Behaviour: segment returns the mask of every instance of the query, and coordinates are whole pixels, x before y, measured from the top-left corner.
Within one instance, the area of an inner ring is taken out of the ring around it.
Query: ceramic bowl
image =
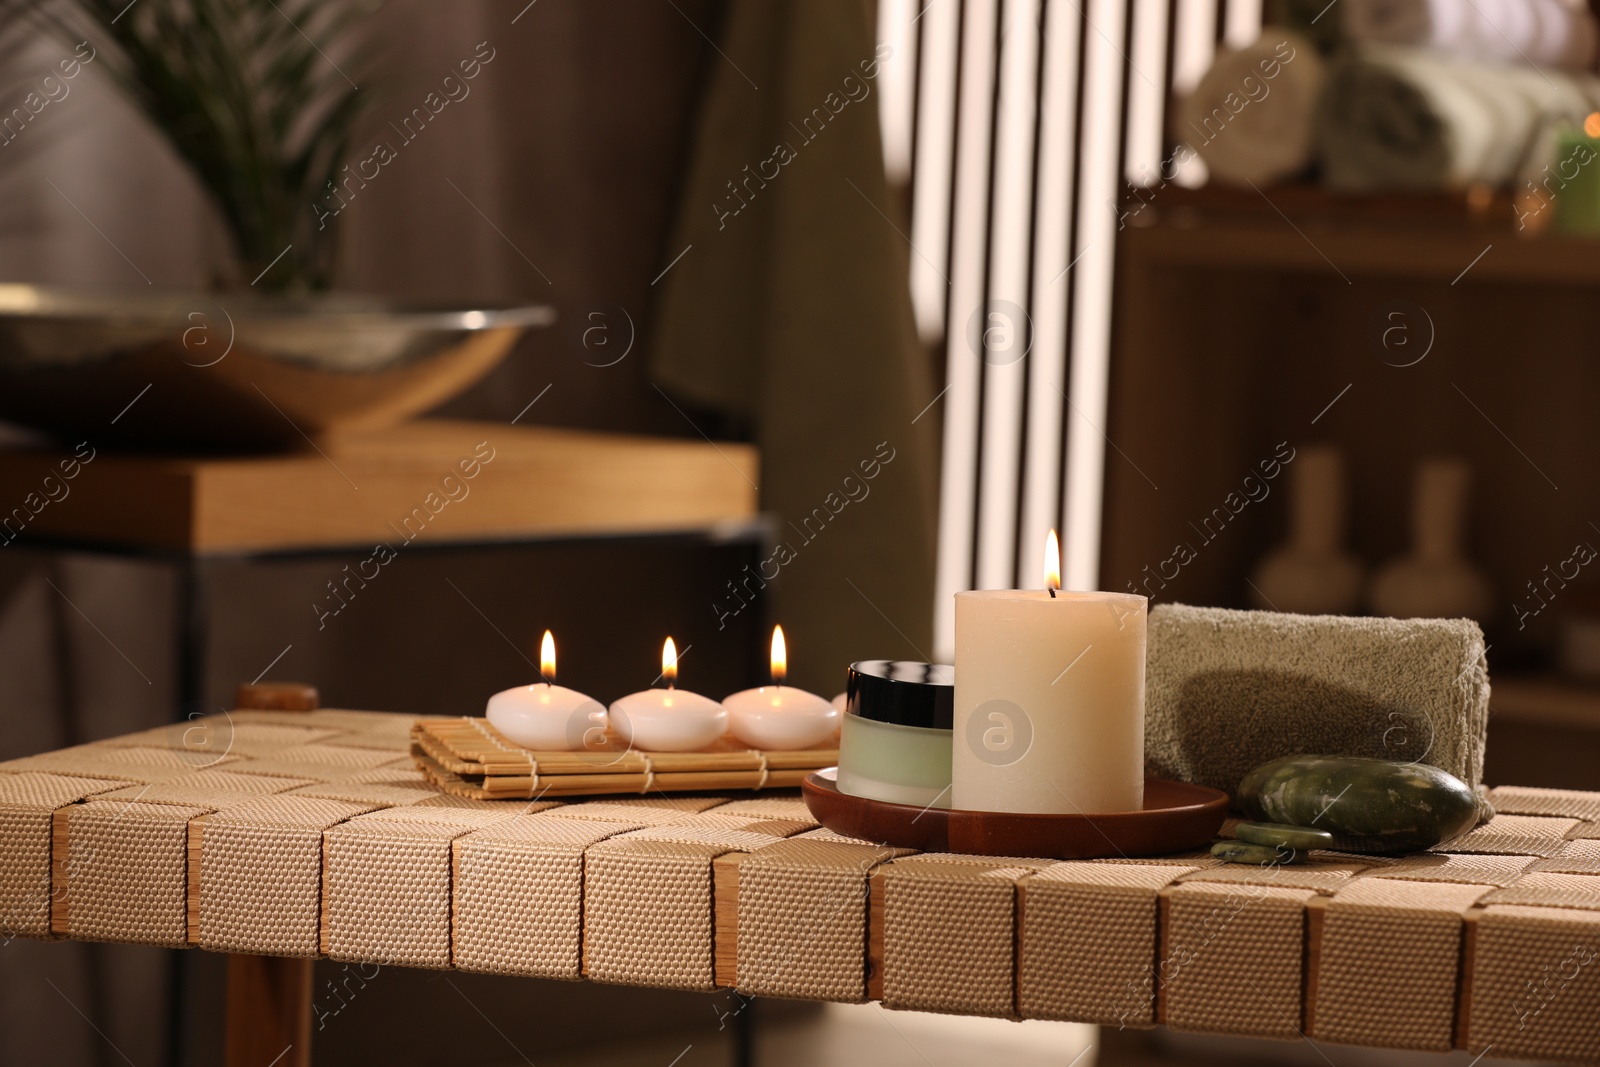
[[[432,408],[479,381],[502,360],[524,330],[553,323],[556,313],[548,306],[444,306],[340,294],[298,298],[249,293],[94,292],[0,284],[0,417],[66,439],[157,448],[262,449],[297,447],[329,434],[380,428]]]

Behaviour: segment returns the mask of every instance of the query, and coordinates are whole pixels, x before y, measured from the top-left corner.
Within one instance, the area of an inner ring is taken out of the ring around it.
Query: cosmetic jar
[[[847,673],[846,710],[842,718],[837,786],[841,793],[882,801],[919,806],[950,807],[954,673],[952,666],[909,661],[869,660],[852,664]]]

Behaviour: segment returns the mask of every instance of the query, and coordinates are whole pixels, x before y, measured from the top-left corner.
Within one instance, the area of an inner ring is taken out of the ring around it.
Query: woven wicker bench
[[[920,854],[842,838],[818,827],[792,790],[754,796],[651,795],[586,801],[481,801],[443,795],[427,785],[408,754],[409,716],[307,707],[294,688],[256,687],[233,713],[0,764],[0,926],[9,934],[209,949],[230,954],[229,1063],[310,1063],[312,958],[846,1002],[877,1000],[891,1008],[1350,1043],[1421,1050],[1490,1049],[1502,1057],[1580,1061],[1600,1059],[1600,794],[1500,787],[1493,821],[1433,853],[1389,859],[1321,854],[1305,865],[1270,870],[1221,865],[1204,853],[1145,859],[1074,862]]]

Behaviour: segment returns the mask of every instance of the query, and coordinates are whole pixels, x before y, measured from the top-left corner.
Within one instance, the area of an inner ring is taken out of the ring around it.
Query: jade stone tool
[[[1277,848],[1235,840],[1225,840],[1214,843],[1210,854],[1227,862],[1262,866],[1299,863],[1303,857],[1301,853],[1291,848]]]
[[[1334,848],[1334,838],[1332,834],[1323,830],[1280,823],[1256,822],[1240,822],[1234,828],[1235,835],[1240,841],[1270,847],[1281,846],[1293,849]]]

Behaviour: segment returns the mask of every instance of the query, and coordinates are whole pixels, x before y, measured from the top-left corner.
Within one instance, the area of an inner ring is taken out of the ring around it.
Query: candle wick
[[[1051,599],[1055,599],[1057,596],[1057,589],[1053,587],[1048,588],[1049,595]]]

